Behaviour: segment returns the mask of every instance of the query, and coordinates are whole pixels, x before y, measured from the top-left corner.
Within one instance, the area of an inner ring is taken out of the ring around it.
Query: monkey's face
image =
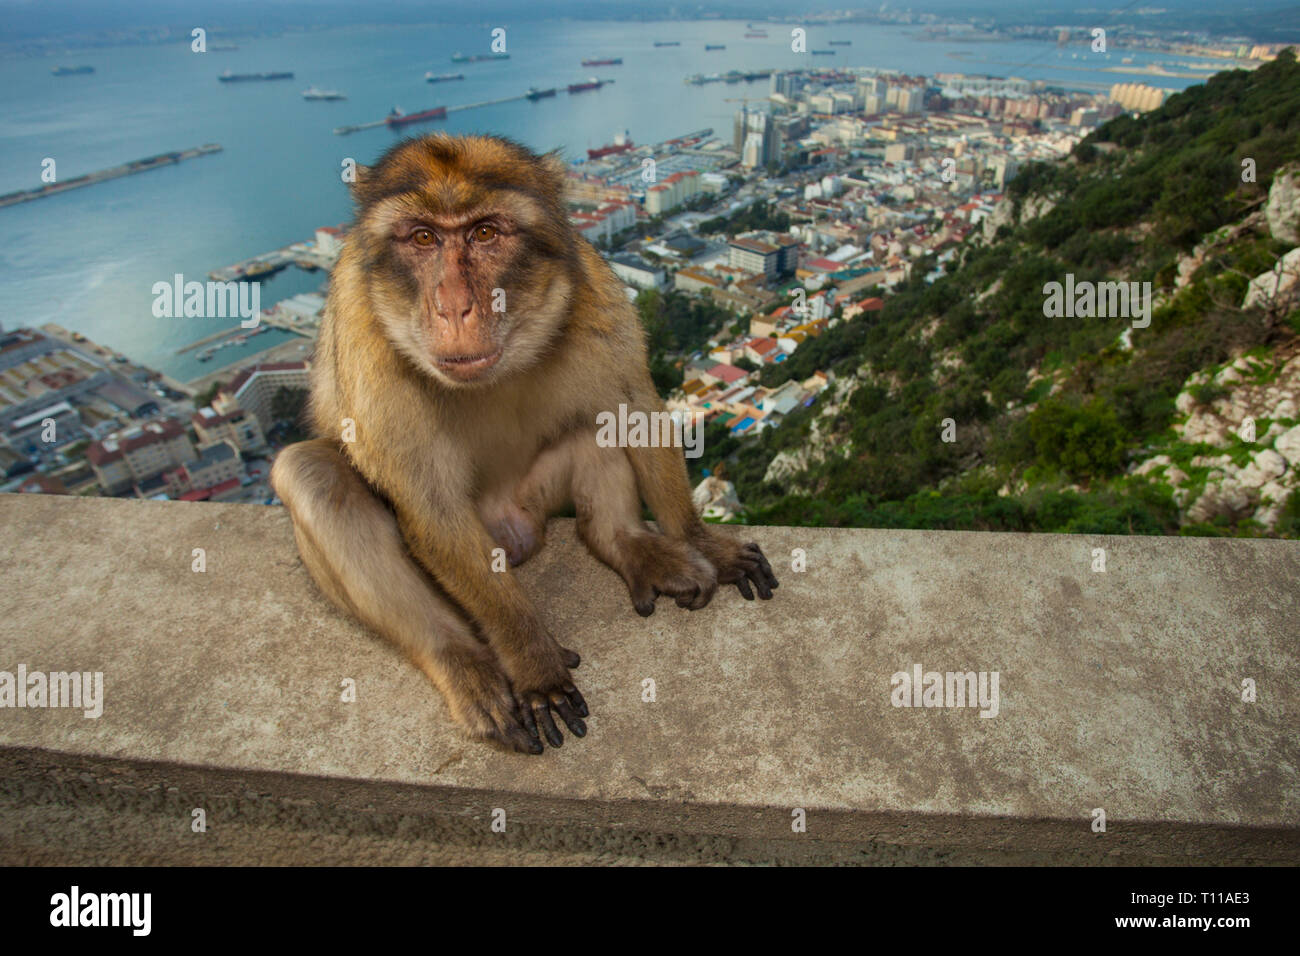
[[[390,342],[429,375],[449,387],[484,385],[536,364],[564,328],[575,267],[574,236],[563,201],[563,164],[553,157],[540,157],[509,141],[485,137],[459,138],[437,135],[401,143],[371,168],[360,170],[354,191],[361,205],[359,233],[372,308]]]

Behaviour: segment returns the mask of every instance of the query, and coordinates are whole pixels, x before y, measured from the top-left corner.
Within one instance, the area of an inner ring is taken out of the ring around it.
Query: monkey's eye
[[[421,246],[427,246],[434,245],[437,240],[436,236],[433,231],[427,228],[419,228],[414,231],[410,237],[412,241]]]
[[[494,226],[487,224],[479,224],[472,229],[470,236],[472,241],[477,242],[489,242],[498,235],[498,231]]]

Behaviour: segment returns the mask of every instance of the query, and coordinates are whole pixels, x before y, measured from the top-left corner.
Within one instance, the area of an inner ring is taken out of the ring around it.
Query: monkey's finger
[[[564,685],[562,688],[580,717],[589,717],[589,710],[583,696],[574,685]]]
[[[533,755],[538,755],[543,753],[545,749],[540,740],[526,733],[523,727],[517,725],[498,732],[498,739],[516,751]]]
[[[757,560],[769,587],[776,589],[779,585],[768,560],[756,543],[752,543],[746,546],[753,550],[755,559]]]
[[[562,656],[565,666],[573,670],[579,666],[581,659],[577,653],[571,650],[561,647]]]
[[[545,751],[534,727],[530,732],[522,715],[528,711],[521,709],[517,701],[514,701],[511,710],[498,719],[501,735],[510,745],[521,752],[532,754],[540,754]]]
[[[559,691],[554,691],[548,696],[552,707],[560,716],[571,732],[578,737],[584,737],[586,733],[586,726],[572,707],[567,697]]]
[[[743,565],[744,577],[751,581],[757,590],[760,598],[766,601],[772,597],[772,591],[765,576],[757,562],[750,562]]]
[[[653,614],[655,610],[655,600],[659,593],[652,586],[646,585],[645,586],[629,587],[629,593],[635,610],[641,617],[647,617]]]
[[[520,703],[519,709],[520,721],[529,736],[540,746],[541,742],[536,722],[533,715],[532,709],[527,700],[525,700]]]
[[[750,587],[748,578],[742,575],[735,582],[740,592],[745,599],[750,601],[754,600],[754,594]]]
[[[560,747],[563,743],[563,738],[555,724],[550,711],[550,701],[538,693],[532,703],[533,714],[539,727],[552,747]]]

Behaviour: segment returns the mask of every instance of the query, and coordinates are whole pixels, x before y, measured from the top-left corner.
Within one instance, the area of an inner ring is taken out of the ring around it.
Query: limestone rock
[[[1201,495],[1187,511],[1187,519],[1194,523],[1208,522],[1221,515],[1234,519],[1243,517],[1253,511],[1253,503],[1250,495],[1244,487],[1230,478],[1225,477],[1221,482],[1209,482]]]
[[[1287,431],[1274,441],[1274,450],[1284,458],[1290,466],[1300,465],[1300,424]]]
[[[742,509],[733,483],[713,476],[708,476],[693,491],[693,499],[696,510],[706,519],[714,519],[729,520],[738,517]]]
[[[1300,243],[1300,166],[1290,164],[1277,171],[1274,176],[1264,211],[1270,231],[1274,237],[1292,243]]]
[[[1289,498],[1293,491],[1275,482],[1269,482],[1260,488],[1261,502],[1254,517],[1270,531],[1275,529]]]
[[[764,475],[764,482],[779,482],[789,478],[807,469],[809,462],[808,450],[802,446],[792,450],[781,451],[772,459]]]
[[[1286,460],[1275,451],[1266,449],[1258,453],[1246,467],[1240,470],[1236,477],[1239,483],[1246,487],[1259,488],[1284,474],[1287,468]]]
[[[1242,305],[1243,310],[1254,307],[1269,309],[1285,314],[1300,296],[1300,246],[1285,254],[1271,271],[1260,274],[1251,280]]]

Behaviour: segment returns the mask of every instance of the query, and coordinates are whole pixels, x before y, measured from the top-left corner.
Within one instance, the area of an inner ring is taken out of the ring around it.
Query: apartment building
[[[250,412],[255,416],[263,434],[270,430],[274,422],[272,414],[272,401],[275,394],[281,387],[305,390],[309,388],[310,361],[267,363],[242,370],[231,383],[221,389],[218,394],[218,401],[231,401],[236,405]]]
[[[137,484],[141,484],[158,477],[166,470],[194,461],[198,456],[181,423],[170,417],[144,423],[88,445],[86,456],[104,493],[108,495],[118,494]]]

